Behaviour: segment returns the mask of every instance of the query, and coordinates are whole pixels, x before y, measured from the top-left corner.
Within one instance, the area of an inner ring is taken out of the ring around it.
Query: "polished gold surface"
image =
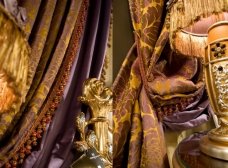
[[[19,109],[21,104],[25,99],[25,91],[29,88],[27,87],[28,65],[28,61],[30,49],[24,34],[15,21],[5,10],[0,4],[0,30],[1,28],[0,35],[0,114],[6,112],[12,111],[17,112]]]
[[[228,30],[227,32],[228,26],[228,21],[222,21],[224,22],[219,22],[213,25],[209,28],[208,37],[208,44],[206,48],[205,65],[204,69],[205,73],[205,78],[207,89],[207,91],[213,111],[214,111],[218,118],[219,124],[220,126],[210,131],[207,136],[202,139],[200,146],[201,151],[210,156],[226,160],[228,160]]]
[[[214,141],[208,138],[208,136],[205,136],[201,139],[200,144],[200,148],[202,152],[215,158],[226,160],[228,160],[228,144],[219,143],[216,141]]]
[[[202,160],[202,163],[206,166],[204,167],[211,168],[228,168],[228,162],[225,160],[218,159],[210,157],[206,155],[202,154],[201,156],[200,154],[200,160]]]
[[[217,155],[213,156],[213,157],[206,155],[202,152],[200,152],[199,147],[199,141],[201,140],[200,144],[204,145],[207,150],[214,154],[218,153],[219,157],[220,158],[222,158],[226,157],[228,151],[225,152],[227,153],[220,153],[215,150],[227,149],[227,145],[223,144],[218,145],[218,144],[208,139],[208,137],[204,136],[205,133],[200,132],[202,133],[195,133],[185,139],[181,142],[179,144],[173,156],[173,168],[228,168],[228,162],[225,160],[219,159],[215,158],[218,157]]]
[[[85,81],[84,84],[83,93],[79,100],[89,106],[91,110],[91,118],[87,121],[83,112],[82,111],[76,119],[76,127],[80,134],[80,141],[75,142],[76,149],[81,152],[86,151],[89,149],[95,149],[100,156],[104,163],[106,167],[112,167],[112,137],[110,137],[112,131],[111,126],[112,119],[111,119],[110,115],[112,111],[112,91],[108,88],[104,86],[104,83],[94,78],[92,78]],[[94,125],[94,130],[85,131],[88,125],[92,125],[90,124]]]

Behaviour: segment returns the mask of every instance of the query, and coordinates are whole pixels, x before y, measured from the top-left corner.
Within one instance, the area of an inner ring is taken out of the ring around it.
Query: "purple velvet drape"
[[[41,146],[37,151],[33,151],[31,155],[27,158],[23,166],[25,168],[32,168],[30,167],[39,168],[49,167],[52,168],[63,168],[68,167],[72,162],[74,158],[74,151],[72,148],[75,132],[75,127],[74,123],[76,115],[81,111],[82,104],[78,102],[77,97],[81,95],[83,82],[88,78],[99,77],[100,75],[104,59],[107,40],[110,17],[111,7],[111,0],[90,0],[86,25],[81,43],[80,51],[77,53],[78,55],[74,61],[69,81],[66,88],[64,92],[64,98],[61,102],[56,112],[52,122],[49,127],[45,135],[42,140]]]
[[[209,104],[209,101],[205,90],[203,89],[195,101],[187,106],[186,110],[183,111],[179,113],[174,113],[173,115],[164,117],[162,124],[163,124],[163,128],[166,130],[167,129],[174,131],[181,131],[195,127],[200,125],[208,121],[211,116],[212,110]]]

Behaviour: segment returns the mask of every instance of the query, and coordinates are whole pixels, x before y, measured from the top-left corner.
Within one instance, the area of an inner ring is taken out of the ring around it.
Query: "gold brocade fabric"
[[[16,114],[6,113],[0,116],[0,133],[3,132],[0,136],[0,168],[6,158],[10,155],[12,151],[16,150],[21,143],[23,143],[23,139],[30,128],[34,127],[35,120],[39,118],[40,113],[50,95],[53,91],[53,86],[57,80],[58,74],[64,59],[66,57],[66,53],[75,25],[80,7],[82,3],[82,0],[75,1],[61,0],[62,1],[52,0],[43,1],[37,0],[34,1],[27,0],[23,1],[19,1],[19,5],[27,9],[28,23],[25,27],[25,31],[32,49],[29,61],[29,84],[30,88],[27,92],[26,102],[22,106],[20,111]],[[5,121],[3,118],[10,118],[10,120]],[[3,131],[1,125],[5,125],[4,129]],[[19,120],[19,124],[15,125]]]
[[[156,42],[161,30],[162,25],[161,23],[162,19],[162,15],[164,3],[164,1],[160,1],[150,0],[147,1],[143,0],[129,0],[129,3],[132,20],[133,27],[135,31],[138,50],[140,57],[142,57],[143,65],[146,71],[149,65],[149,61],[153,52],[154,51]]]
[[[123,161],[127,154],[128,156],[128,167],[138,168],[139,167],[165,167],[163,160],[165,159],[165,146],[163,136],[162,129],[159,124],[154,110],[151,104],[149,99],[146,94],[145,90],[142,86],[142,83],[139,70],[139,58],[135,59],[135,55],[134,53],[135,47],[133,46],[128,56],[125,60],[120,72],[115,82],[113,90],[114,90],[114,112],[113,116],[114,124],[114,132],[113,136],[115,137],[113,142],[114,144],[114,167],[119,167],[123,166]],[[124,147],[128,141],[128,136],[130,136],[129,151],[125,151]],[[149,159],[152,157],[157,159]],[[132,64],[133,60],[135,62]],[[130,135],[127,134],[130,132]]]
[[[113,144],[114,154],[114,167],[123,167],[124,157],[128,158],[126,165],[131,168],[146,167],[165,167],[164,162],[166,157],[165,146],[162,129],[159,124],[153,107],[147,95],[142,81],[145,80],[145,71],[148,70],[150,58],[154,50],[161,26],[162,13],[164,2],[162,1],[155,1],[151,0],[149,1],[129,0],[133,25],[135,31],[136,45],[133,46],[129,52],[129,54],[125,60],[118,76],[115,81],[113,89],[114,95],[114,112],[113,116],[114,122],[114,140]],[[129,147],[125,147],[129,145]],[[129,149],[129,151],[125,149]]]
[[[135,44],[130,50],[113,85],[114,101],[114,111],[113,115],[114,123],[114,139],[113,143],[114,155],[114,167],[146,168],[155,167],[161,168],[167,166],[167,157],[162,125],[162,118],[165,116],[170,116],[175,113],[184,111],[188,105],[194,101],[204,90],[204,84],[202,78],[202,67],[200,59],[192,57],[186,57],[171,50],[169,42],[169,27],[166,26],[167,15],[165,19],[163,10],[165,10],[164,1],[146,0],[129,0],[130,9],[135,36]]]
[[[26,93],[28,86],[28,64],[30,49],[24,33],[18,25],[14,18],[5,10],[1,4],[0,7],[0,30],[1,28],[0,37],[0,70],[0,142],[2,137],[5,133],[7,129],[9,123],[11,123],[13,119],[12,115],[16,115],[18,112],[22,103],[25,101]]]

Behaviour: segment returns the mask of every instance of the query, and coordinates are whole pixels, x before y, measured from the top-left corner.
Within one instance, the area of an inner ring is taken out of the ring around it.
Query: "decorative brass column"
[[[80,134],[80,140],[75,142],[75,148],[80,152],[85,152],[92,149],[95,152],[92,152],[92,159],[98,157],[102,160],[104,167],[109,168],[113,167],[112,166],[112,123],[111,125],[112,119],[112,103],[113,99],[112,96],[112,92],[109,88],[105,87],[103,82],[93,78],[87,79],[84,83],[83,92],[81,97],[79,97],[79,100],[89,106],[91,110],[91,118],[87,121],[85,115],[82,111],[76,119],[76,127]],[[92,168],[93,166],[89,163],[88,158],[84,157],[84,162],[81,158],[72,165],[72,167],[81,167]],[[93,130],[86,131],[89,125],[94,125]],[[102,168],[101,164],[96,166]]]
[[[208,44],[206,48],[205,63],[204,72],[205,70],[205,78],[207,90],[211,105],[214,111],[218,118],[219,124],[220,126],[210,131],[207,136],[203,137],[200,142],[200,148],[202,152],[210,156],[224,160],[228,160],[228,21],[222,21],[214,24],[209,28],[208,33]]]

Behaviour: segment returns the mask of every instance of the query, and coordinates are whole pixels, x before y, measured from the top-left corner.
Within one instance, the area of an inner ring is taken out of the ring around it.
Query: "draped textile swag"
[[[25,102],[17,113],[7,113],[0,116],[0,167],[6,166],[31,167],[69,167],[74,158],[74,152],[72,148],[75,132],[74,120],[78,112],[81,112],[81,103],[77,102],[77,97],[81,95],[82,85],[85,79],[95,77],[99,78],[101,74],[105,53],[108,35],[111,6],[111,1],[93,0],[19,0],[18,5],[26,9],[27,15],[27,21],[24,26],[24,29],[31,48],[31,55],[29,61],[29,88]]]
[[[165,1],[161,0],[129,0],[129,4],[135,39],[135,43],[129,51],[127,56],[124,61],[117,77],[113,85],[114,101],[114,111],[113,115],[114,125],[114,139],[113,143],[114,155],[114,167],[147,168],[155,168],[168,167],[166,149],[164,137],[164,131],[168,130],[177,131],[188,129],[198,126],[210,119],[209,104],[205,90],[202,75],[202,68],[201,59],[189,56],[178,54],[171,50],[169,42],[169,16],[166,12]]]

